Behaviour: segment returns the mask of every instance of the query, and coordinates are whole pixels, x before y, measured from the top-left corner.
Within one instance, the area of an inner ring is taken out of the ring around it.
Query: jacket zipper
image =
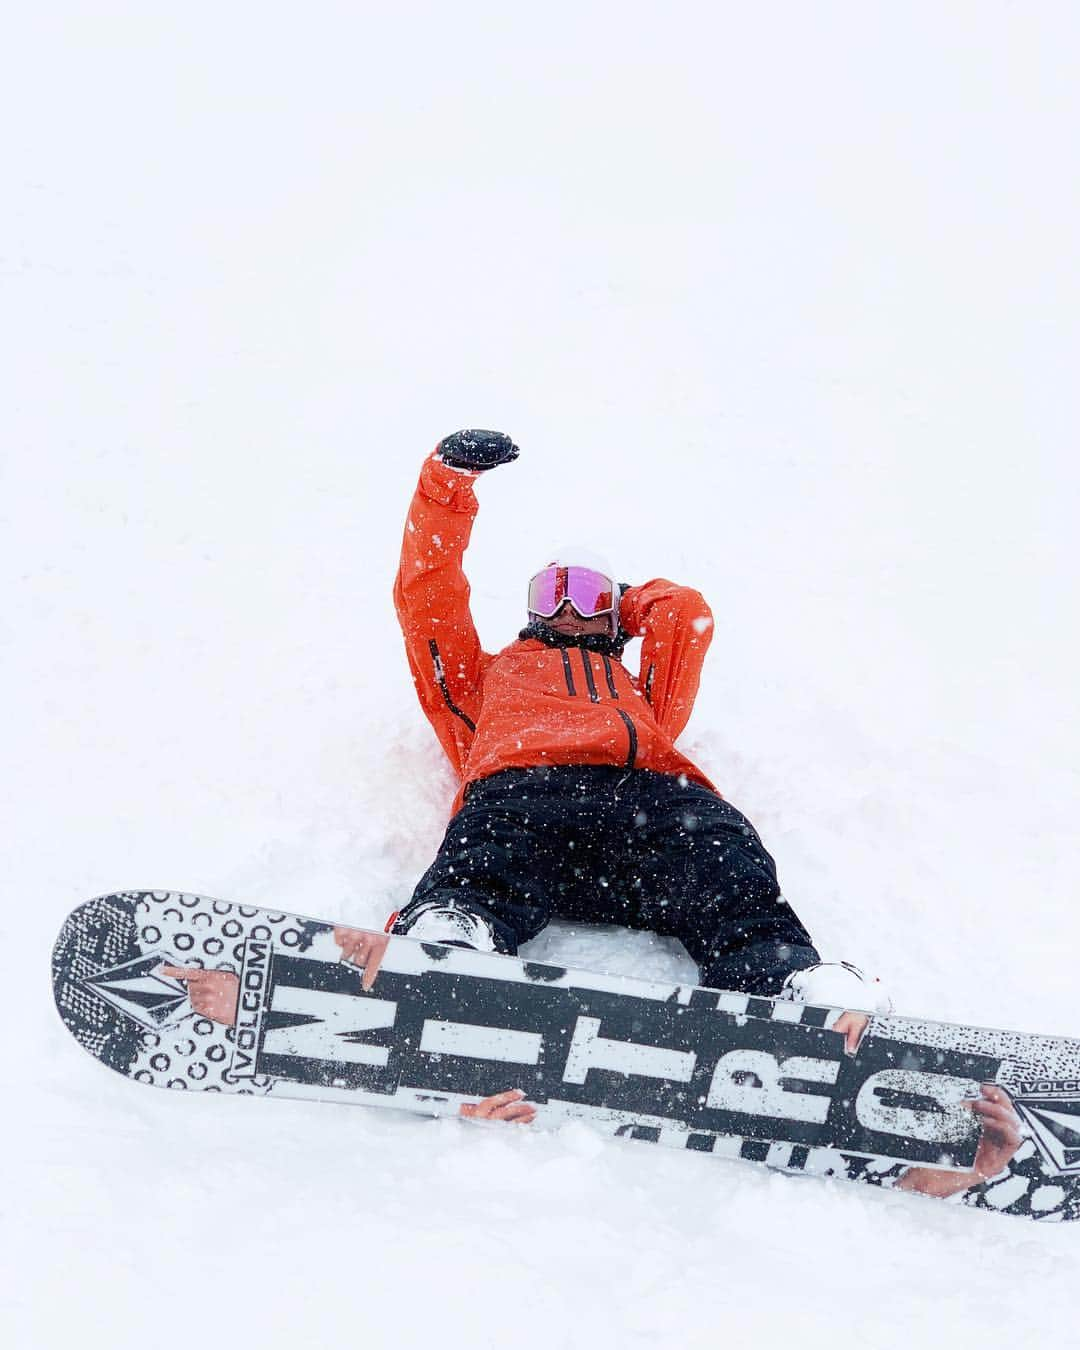
[[[442,663],[437,644],[434,639],[430,639],[428,644],[433,663],[435,678],[446,703],[450,710],[464,722],[473,734],[476,730],[476,725],[470,717],[452,701],[448,688]]]
[[[623,709],[617,709],[618,714],[625,723],[629,738],[629,749],[625,767],[628,771],[633,768],[637,752],[638,741],[637,729],[631,717]]]
[[[579,648],[585,675],[590,701],[594,703],[599,702],[599,697],[597,691],[590,659],[588,654],[584,648]]]
[[[560,652],[562,659],[568,692],[571,697],[576,696],[576,692],[569,655],[565,648],[561,648]]]

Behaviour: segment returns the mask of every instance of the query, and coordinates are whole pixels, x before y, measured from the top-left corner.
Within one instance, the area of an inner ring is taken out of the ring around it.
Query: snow
[[[1075,1231],[631,1144],[296,1103],[186,1098],[128,1086],[76,1050],[53,1012],[45,966],[63,915],[88,895],[138,886],[178,888],[374,925],[405,900],[438,843],[454,785],[415,703],[389,596],[406,509],[421,459],[441,434],[469,424],[506,429],[522,457],[485,478],[468,570],[485,645],[508,642],[524,621],[525,578],[558,538],[589,539],[630,582],[665,575],[701,589],[717,618],[703,689],[682,744],[758,827],[823,951],[882,973],[904,1011],[1047,1032],[1078,1033],[1075,994],[1080,653],[1076,627],[1080,330],[1077,11],[1073,5],[549,5],[541,12],[487,4],[149,6],[103,1],[22,9],[7,22],[4,112],[2,629],[6,721],[4,938],[15,1091],[6,1096],[1,1330],[11,1347],[260,1344],[607,1346],[897,1347],[1069,1340],[1078,1267]],[[625,973],[692,976],[685,953],[645,936],[558,926],[536,940],[535,955]]]

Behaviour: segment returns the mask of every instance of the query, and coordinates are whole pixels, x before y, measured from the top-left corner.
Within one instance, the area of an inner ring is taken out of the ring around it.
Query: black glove
[[[510,462],[518,457],[520,450],[505,433],[486,430],[461,430],[441,440],[436,449],[444,462],[453,468],[477,472]]]

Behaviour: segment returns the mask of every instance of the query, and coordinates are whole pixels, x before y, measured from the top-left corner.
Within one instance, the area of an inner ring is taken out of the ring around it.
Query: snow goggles
[[[581,618],[590,618],[612,613],[615,609],[616,597],[615,585],[609,577],[586,567],[550,565],[533,576],[529,582],[528,601],[529,613],[539,618],[549,618],[555,615],[567,599]]]

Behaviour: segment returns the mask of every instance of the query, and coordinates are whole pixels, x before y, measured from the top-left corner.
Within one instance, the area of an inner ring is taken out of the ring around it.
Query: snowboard
[[[60,1016],[76,1040],[102,1063],[137,1082],[179,1090],[336,1101],[440,1115],[513,1087],[538,1107],[534,1129],[579,1120],[606,1134],[759,1163],[793,1173],[842,1178],[878,1186],[972,1170],[983,1126],[970,1106],[985,1082],[1004,1088],[1022,1125],[1020,1144],[996,1174],[951,1196],[954,1202],[1050,1222],[1080,1218],[1080,1040],[874,1015],[854,1055],[833,1026],[842,1010],[686,985],[644,981],[391,936],[371,989],[344,956],[331,923],[185,893],[130,890],[89,900],[67,918],[52,953],[53,988]],[[237,995],[232,1020],[214,1020],[193,1010],[186,982],[162,971],[173,966],[226,972]]]

